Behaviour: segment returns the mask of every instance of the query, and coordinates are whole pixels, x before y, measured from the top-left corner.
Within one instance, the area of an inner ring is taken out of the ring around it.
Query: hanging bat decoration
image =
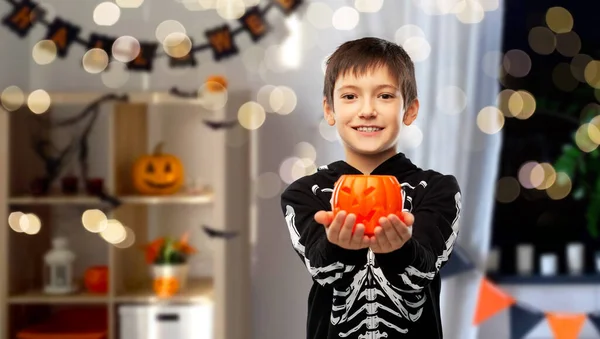
[[[227,121],[215,121],[203,120],[204,124],[214,130],[222,129],[226,129],[233,128],[238,123],[237,120]]]
[[[217,230],[206,225],[202,225],[202,227],[205,233],[211,238],[220,238],[229,239],[233,238],[237,236],[237,232],[232,232]]]
[[[170,89],[169,93],[174,96],[176,96],[182,98],[197,98],[199,95],[198,91],[184,92],[175,87],[174,87]]]

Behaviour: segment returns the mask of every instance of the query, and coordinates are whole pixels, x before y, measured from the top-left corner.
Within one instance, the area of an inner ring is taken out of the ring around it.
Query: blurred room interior
[[[416,123],[402,130],[399,148],[419,166],[455,175],[463,192],[461,231],[451,259],[442,270],[442,311],[445,339],[535,339],[600,338],[600,47],[600,32],[594,25],[600,6],[593,2],[557,0],[151,0],[0,0],[0,42],[0,218],[6,221],[0,233],[0,339],[175,339],[305,339],[306,298],[312,282],[293,250],[278,198],[288,184],[344,156],[336,131],[323,121],[322,90],[326,57],[344,41],[373,35],[401,44],[415,62],[421,109]]]

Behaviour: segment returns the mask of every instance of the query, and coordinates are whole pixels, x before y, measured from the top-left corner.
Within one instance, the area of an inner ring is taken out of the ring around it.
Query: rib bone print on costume
[[[366,339],[392,338],[399,333],[404,334],[408,333],[408,323],[417,321],[421,317],[427,297],[422,286],[413,283],[412,278],[433,280],[437,271],[427,272],[422,272],[412,266],[408,266],[400,275],[402,283],[394,285],[390,283],[377,263],[373,252],[369,250],[367,254],[367,260],[365,265],[355,273],[349,286],[342,290],[333,287],[333,304],[330,319],[331,324],[339,331],[338,336],[343,339],[348,337]],[[305,248],[300,242],[300,236],[295,223],[295,210],[287,204],[286,209],[286,220],[294,248],[301,254],[309,271],[318,283],[324,286],[331,285],[342,278],[344,274],[355,270],[354,266],[336,262],[323,267],[312,267],[310,261],[305,256]],[[440,267],[447,260],[458,234],[458,223],[461,207],[460,201],[461,197],[460,193],[455,193],[456,216],[452,221],[452,235],[446,240],[446,251],[436,259],[435,267],[438,271]],[[426,190],[427,182],[421,181],[417,184],[401,183],[405,212],[412,212],[413,208],[412,198],[417,190]],[[331,194],[332,189],[321,189],[315,184],[311,190],[314,195],[320,193]]]

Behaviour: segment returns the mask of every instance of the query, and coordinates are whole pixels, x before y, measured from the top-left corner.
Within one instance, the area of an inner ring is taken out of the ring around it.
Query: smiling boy
[[[281,195],[281,205],[294,248],[313,278],[313,284],[308,299],[307,339],[355,338],[359,339],[398,338],[443,339],[439,300],[441,285],[439,271],[449,258],[457,235],[461,203],[460,187],[454,177],[418,167],[396,149],[401,126],[412,124],[418,115],[419,105],[413,62],[403,48],[393,43],[377,38],[364,38],[344,43],[328,59],[324,85],[323,107],[326,121],[337,128],[345,149],[345,159],[320,167],[316,173],[301,178],[289,185]],[[344,174],[395,175],[401,184],[404,201],[403,216],[390,215],[380,220],[374,236],[364,236],[364,226],[359,224],[352,233],[356,216],[343,211],[334,216],[331,210],[331,194],[335,181]]]

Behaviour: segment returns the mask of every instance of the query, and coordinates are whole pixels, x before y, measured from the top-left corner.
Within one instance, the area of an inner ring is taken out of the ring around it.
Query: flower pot
[[[175,265],[167,264],[161,265],[152,265],[153,286],[156,294],[162,297],[169,297],[181,290],[185,289],[188,277],[189,268],[188,264],[177,264]]]

